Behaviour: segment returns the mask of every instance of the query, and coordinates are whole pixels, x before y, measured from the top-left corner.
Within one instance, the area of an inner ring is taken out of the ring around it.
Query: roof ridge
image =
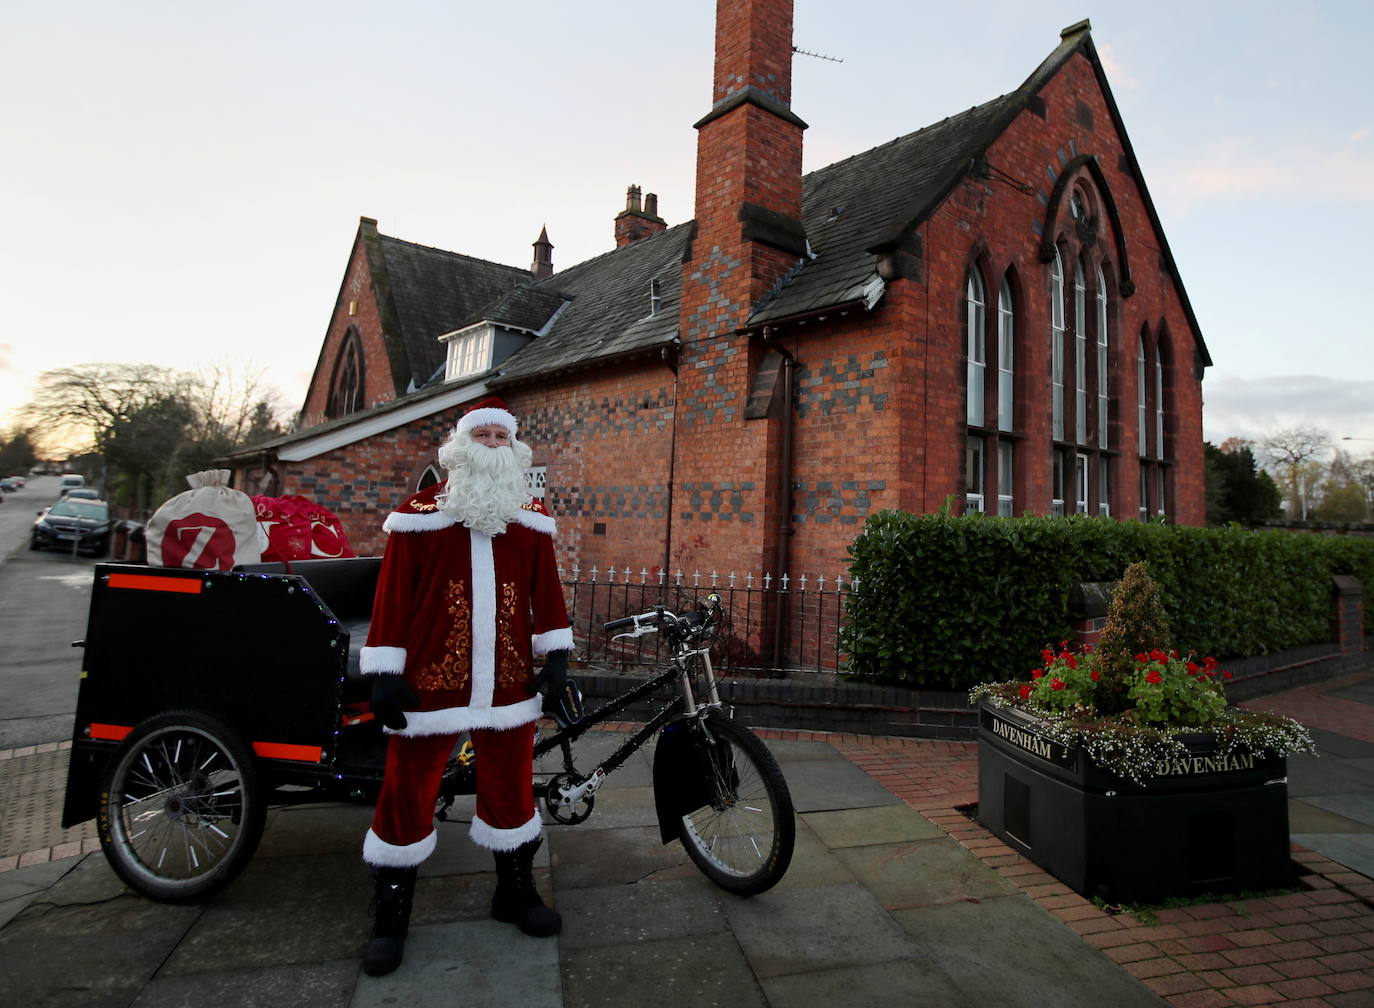
[[[529,270],[481,258],[432,246],[425,245],[378,232],[378,236],[380,240],[426,251],[435,252],[448,257],[486,265],[494,266],[528,275]]]
[[[561,270],[532,284],[533,288],[543,290],[556,286],[560,277],[566,277],[568,273],[588,267],[592,264],[630,248],[641,248],[681,229],[696,224],[693,218],[667,228],[661,232],[638,239],[626,245],[613,248]]]

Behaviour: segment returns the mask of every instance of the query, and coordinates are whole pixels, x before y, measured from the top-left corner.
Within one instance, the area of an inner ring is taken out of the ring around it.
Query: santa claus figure
[[[401,963],[417,867],[436,847],[434,812],[441,776],[459,733],[470,732],[476,752],[476,810],[469,833],[475,843],[494,852],[498,880],[490,914],[536,937],[556,934],[562,924],[559,915],[542,903],[532,878],[532,861],[541,841],[541,823],[532,792],[533,728],[542,711],[541,685],[554,697],[563,686],[573,640],[553,552],[554,520],[529,493],[524,474],[532,459],[529,447],[516,439],[517,420],[499,399],[485,400],[465,414],[437,455],[449,478],[414,495],[384,521],[387,538],[367,643],[361,654],[361,670],[373,679],[372,709],[389,734],[385,779],[362,851],[376,882],[374,935],[365,954],[364,971],[375,976],[393,971]],[[543,658],[542,670],[535,676],[533,659]]]

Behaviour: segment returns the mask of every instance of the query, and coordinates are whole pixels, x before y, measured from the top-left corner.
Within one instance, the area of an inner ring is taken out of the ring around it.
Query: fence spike
[[[628,585],[629,581],[632,572],[628,565],[622,571],[624,583]]]
[[[772,580],[771,573],[765,572],[763,580],[764,586],[764,590],[768,590],[771,585]]]
[[[681,587],[684,574],[680,567],[676,570],[676,586]]]
[[[663,586],[665,582],[667,574],[666,570],[660,569],[657,573],[659,586]]]
[[[718,587],[718,575],[717,571],[713,569],[710,575],[712,588]]]
[[[728,576],[729,585],[732,590],[735,586],[736,578],[736,573],[732,570]]]
[[[799,588],[802,592],[806,590],[807,575],[804,574],[799,577]]]
[[[820,575],[817,579],[817,590],[823,592],[826,579],[825,575]]]
[[[573,574],[574,580],[580,580],[581,569],[579,564],[574,563],[573,568]]]
[[[646,568],[641,568],[641,585],[647,584],[647,580],[648,572]]]
[[[746,577],[746,590],[752,590],[754,578],[752,572],[747,572]]]
[[[700,587],[700,582],[701,574],[699,569],[695,569],[693,575],[693,587]]]
[[[857,592],[859,588],[859,578],[856,577],[851,579],[850,584],[850,588],[852,592]]]
[[[788,590],[789,580],[789,575],[785,573],[781,576],[780,582],[781,586],[781,590],[786,591]]]
[[[591,579],[592,583],[597,583],[598,570],[597,566],[594,565],[590,572]]]

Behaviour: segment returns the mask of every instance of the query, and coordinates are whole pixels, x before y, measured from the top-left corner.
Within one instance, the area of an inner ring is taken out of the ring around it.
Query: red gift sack
[[[257,518],[258,540],[263,562],[349,557],[357,556],[349,544],[341,522],[331,511],[301,495],[286,495],[282,497],[253,497]]]

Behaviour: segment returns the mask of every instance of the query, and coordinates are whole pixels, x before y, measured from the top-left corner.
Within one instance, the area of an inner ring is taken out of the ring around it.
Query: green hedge
[[[1213,529],[1128,522],[1083,516],[1006,518],[884,511],[872,515],[851,548],[851,578],[857,582],[840,640],[849,673],[865,679],[955,690],[980,682],[1024,677],[1038,664],[1041,647],[1070,638],[1069,596],[1079,582],[1115,581],[1131,561],[1146,560],[1158,584],[1177,647],[1221,658],[1270,653],[1331,639],[1331,575],[1346,574],[1374,586],[1374,540],[1228,528]]]

